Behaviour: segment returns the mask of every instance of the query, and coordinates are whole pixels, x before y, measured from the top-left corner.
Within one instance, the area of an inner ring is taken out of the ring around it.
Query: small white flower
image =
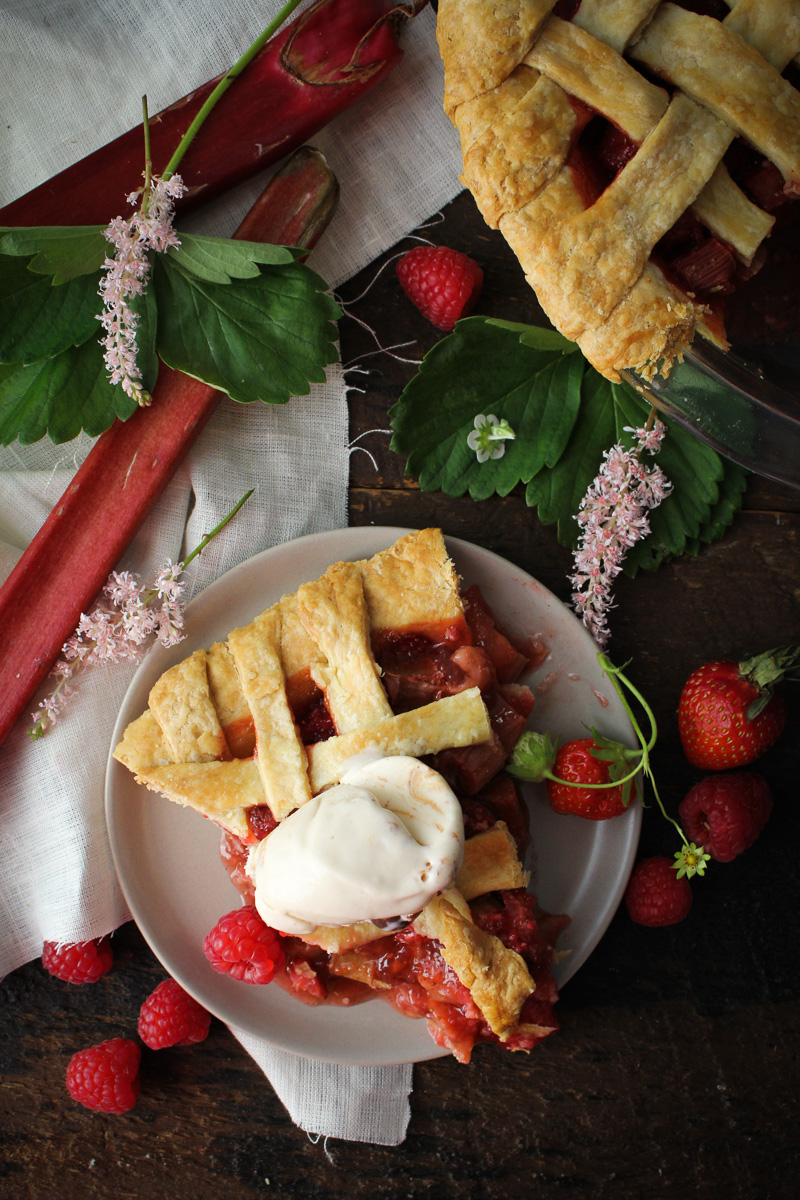
[[[516,436],[514,432],[505,420],[500,420],[493,414],[480,414],[474,418],[474,428],[467,437],[467,446],[476,453],[478,462],[482,463],[490,459],[501,459],[505,452],[505,440],[514,440]]]

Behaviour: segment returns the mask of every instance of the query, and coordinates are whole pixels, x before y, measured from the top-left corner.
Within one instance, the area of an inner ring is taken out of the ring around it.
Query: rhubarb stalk
[[[118,421],[97,439],[85,461],[0,590],[0,627],[3,631],[3,652],[0,661],[0,742],[5,736],[51,668],[83,612],[88,609],[179,464],[224,394],[162,364],[150,407],[138,410],[127,422]],[[338,183],[322,155],[308,147],[296,152],[265,189],[234,235],[241,239],[312,248],[333,216],[338,198]]]
[[[180,174],[188,190],[176,207],[180,212],[211,199],[305,144],[337,115],[382,81],[403,56],[394,35],[400,21],[422,9],[427,0],[318,0],[262,47],[215,105],[180,162]],[[118,212],[123,198],[141,186],[143,130],[140,124],[0,210],[0,226],[107,224]],[[216,89],[229,78],[222,74],[149,119],[153,174],[161,176],[170,166],[172,154]]]

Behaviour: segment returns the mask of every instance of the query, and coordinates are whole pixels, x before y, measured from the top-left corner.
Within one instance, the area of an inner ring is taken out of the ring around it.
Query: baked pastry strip
[[[579,8],[573,19],[573,23],[622,54],[629,42],[635,39],[650,20],[662,0],[582,0]]]
[[[311,669],[312,678],[325,694],[326,704],[339,734],[374,725],[394,714],[379,679],[380,670],[374,659],[370,645],[369,621],[359,564],[342,562],[332,565],[318,581],[300,586],[297,593],[298,613],[303,626],[326,658],[325,664]]]
[[[775,223],[775,217],[755,205],[733,181],[723,163],[720,163],[691,207],[691,211],[717,238],[730,247],[744,264],[749,266],[763,240],[770,234]]]
[[[507,78],[533,45],[539,29],[555,5],[556,0],[493,0],[492,4],[484,0],[453,0],[449,3],[440,3],[437,36],[442,58],[450,63],[445,83],[444,107],[449,117],[463,101],[491,90]]]
[[[574,96],[601,112],[637,143],[641,143],[663,116],[669,101],[667,93],[647,80],[613,49],[574,24],[552,17],[526,60]],[[757,207],[733,181],[721,162],[690,208],[714,234],[733,248],[744,263],[750,264],[760,243],[771,231],[775,219]]]
[[[669,97],[665,90],[648,81],[614,49],[576,25],[552,16],[524,61],[558,84],[567,94],[578,98],[619,126],[634,141],[641,142],[662,117],[669,103]]]
[[[247,809],[265,803],[263,784],[257,767],[252,759],[234,759],[229,761],[218,761],[202,763],[180,763],[164,766],[143,767],[135,771],[136,781],[157,792],[172,802],[192,808],[245,841],[253,840],[247,817]]]
[[[759,246],[774,226],[774,218],[756,206],[731,179],[723,165],[720,164],[690,209],[713,234],[732,247],[742,262],[749,266]],[[659,5],[651,0],[583,0],[570,28],[580,28],[622,54],[629,43],[635,42]],[[742,21],[737,31],[763,53],[767,35],[766,26],[771,26],[771,41],[782,24],[774,12],[765,20],[765,10],[783,7],[783,0],[742,0],[724,22],[732,23],[742,9],[755,8],[760,15],[759,23]],[[615,121],[635,140],[641,140],[614,114],[609,106],[614,101],[608,96],[598,108]],[[800,20],[797,45],[800,49]],[[796,6],[799,0],[790,0]]]
[[[360,563],[364,593],[367,603],[372,634],[434,623],[444,624],[464,619],[458,577],[447,551],[441,529],[426,528],[406,535],[385,550]]]
[[[777,71],[782,72],[788,64],[800,51],[800,0],[725,0],[732,10],[723,22],[725,26],[737,33],[755,48]]]
[[[791,189],[800,192],[800,95],[774,67],[727,25],[665,2],[631,50],[635,58],[660,75],[664,76],[713,113],[759,150],[780,170]]]
[[[236,757],[249,757],[254,751],[254,734],[252,716],[242,691],[232,656],[226,642],[216,642],[207,651],[207,663],[208,679],[211,697],[232,755]]]
[[[172,752],[154,715],[149,708],[126,727],[122,738],[113,751],[113,757],[134,773],[147,768],[164,766],[175,762]]]
[[[505,946],[499,938],[480,929],[457,906],[453,892],[448,892],[435,897],[426,907],[414,923],[414,928],[424,935],[436,939],[440,944],[442,956],[469,992],[492,1030],[501,1041],[506,1041],[517,1024],[522,1003],[536,989],[522,956]]]
[[[253,715],[256,735],[256,763],[263,786],[264,798],[276,819],[280,820],[312,797],[308,780],[306,753],[297,732],[292,712],[288,702],[280,654],[280,617],[277,607],[262,613],[252,624],[230,632],[228,642],[235,663],[244,696]]]
[[[231,756],[211,695],[207,669],[207,652],[202,648],[166,671],[158,680],[149,693],[149,707],[162,730],[175,762],[206,762]]]
[[[604,322],[640,278],[654,246],[689,206],[713,172],[733,138],[733,130],[713,118],[698,104],[679,93],[671,102],[663,118],[643,142],[639,150],[590,208],[562,224],[549,242],[546,259],[547,273],[539,272],[540,299],[551,317],[573,340]]]
[[[312,790],[315,794],[337,783],[348,760],[369,750],[378,750],[388,755],[406,755],[418,757],[437,753],[443,749],[470,746],[489,740],[492,734],[488,713],[478,688],[470,688],[460,693],[437,700],[415,709],[385,719],[369,729],[358,729],[308,747],[309,771]]]

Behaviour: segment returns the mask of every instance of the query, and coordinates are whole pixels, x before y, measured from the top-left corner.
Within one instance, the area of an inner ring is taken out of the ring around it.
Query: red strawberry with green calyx
[[[688,762],[700,769],[722,770],[746,765],[756,760],[777,741],[786,723],[786,711],[783,698],[773,689],[782,679],[796,677],[800,646],[775,649],[739,662],[724,660],[706,663],[691,674],[683,689],[678,706],[679,733]]]
[[[537,782],[547,781],[549,804],[558,813],[575,815],[591,820],[606,820],[619,815],[626,810],[635,794],[633,776],[638,769],[640,753],[627,749],[620,743],[604,737],[592,728],[590,737],[570,740],[558,749],[548,734],[528,732],[522,735],[506,768],[509,773],[519,778]]]

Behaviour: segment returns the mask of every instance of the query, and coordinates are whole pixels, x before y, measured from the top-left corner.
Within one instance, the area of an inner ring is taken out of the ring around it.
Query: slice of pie
[[[215,821],[221,828],[221,857],[243,900],[274,913],[257,888],[262,851],[301,908],[313,887],[337,918],[326,923],[317,903],[312,921],[288,913],[279,931],[287,955],[280,982],[308,1004],[354,1004],[377,995],[406,1015],[426,1018],[436,1041],[467,1062],[475,1042],[491,1041],[526,1051],[554,1029],[553,944],[565,920],[546,917],[526,889],[527,818],[515,784],[502,769],[534,706],[530,689],[516,681],[529,659],[500,632],[476,588],[463,595],[440,530],[426,529],[408,535],[367,561],[334,563],[319,579],[305,584],[205,651],[199,649],[162,675],[150,692],[148,709],[128,727],[114,754],[144,786]],[[388,893],[419,896],[414,909],[347,910],[347,897],[366,881],[398,873],[410,838],[422,855],[421,879],[431,881],[428,890]],[[361,821],[376,814],[346,789],[386,777],[376,842],[370,829],[349,830],[342,843],[349,856],[346,866],[313,831],[319,813],[341,812]],[[457,848],[433,803],[433,793],[452,798]],[[390,802],[394,777],[415,780],[410,801]],[[432,846],[447,846],[448,876],[438,876]],[[413,823],[440,823],[429,845]],[[391,846],[376,863],[360,846],[385,846]],[[439,782],[427,793],[419,782],[424,778]],[[308,867],[310,883],[296,886]]]
[[[800,49],[800,5],[794,0],[690,0],[679,3],[625,0],[439,0],[437,32],[445,70],[445,109],[460,133],[464,164],[462,177],[488,224],[504,233],[552,324],[577,344],[597,369],[615,381],[626,367],[648,377],[669,370],[698,332],[727,349],[720,299],[759,268],[778,207],[800,193],[800,93],[786,75]]]

